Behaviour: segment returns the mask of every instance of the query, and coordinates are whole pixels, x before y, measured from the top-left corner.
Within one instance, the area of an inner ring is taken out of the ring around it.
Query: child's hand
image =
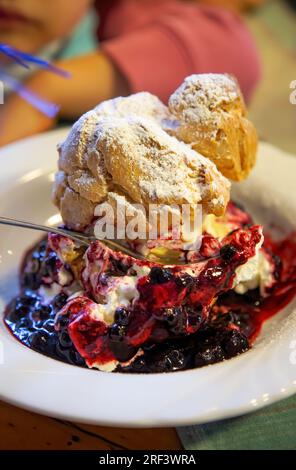
[[[54,119],[50,119],[25,101],[16,95],[9,98],[0,108],[0,146],[8,144],[16,140],[38,133],[48,130],[53,127],[56,121]]]
[[[61,61],[55,64],[71,73],[71,79],[65,79],[44,71],[36,73],[26,84],[28,88],[45,99],[61,106],[59,117],[73,120],[102,101],[118,95],[124,95],[128,93],[128,87],[124,79],[108,57],[101,53],[94,53],[88,55],[69,60]],[[48,118],[14,94],[0,109],[0,145],[4,145],[18,139],[37,133],[45,131],[53,127],[56,121]]]

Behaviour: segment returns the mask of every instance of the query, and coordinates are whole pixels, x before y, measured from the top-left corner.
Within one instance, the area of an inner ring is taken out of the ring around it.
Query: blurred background
[[[255,92],[250,105],[250,114],[258,130],[260,137],[287,151],[296,153],[296,106],[291,104],[289,99],[291,82],[296,79],[296,1],[271,0],[246,14],[246,20],[255,38],[262,63],[262,77]]]
[[[43,0],[0,0],[0,44],[5,43],[25,52],[36,55],[71,73],[73,78],[68,80],[43,72],[31,73],[0,55],[0,70],[17,79],[11,82],[12,89],[20,91],[19,83],[33,94],[28,105],[8,88],[5,92],[5,103],[0,108],[0,146],[27,136],[48,130],[63,123],[71,124],[83,113],[105,99],[145,90],[150,91],[166,101],[170,93],[191,73],[226,72],[236,75],[247,100],[251,117],[257,127],[260,138],[292,153],[296,153],[295,127],[296,123],[296,106],[290,102],[291,84],[296,78],[296,0],[106,0]],[[31,105],[38,102],[34,93],[47,102],[59,105],[61,110],[56,119],[51,116],[36,112]],[[251,32],[254,42],[250,37],[245,24]]]
[[[260,138],[296,156],[296,104],[290,103],[291,83],[296,80],[296,0],[49,0],[0,0],[0,52],[2,43],[39,57],[70,73],[72,78],[68,79],[53,70],[49,72],[30,62],[30,68],[23,67],[26,56],[9,57],[0,53],[0,78],[6,85],[4,104],[0,104],[0,147],[25,137],[49,130],[59,126],[70,125],[82,114],[103,100],[144,90],[150,91],[166,101],[171,92],[191,73],[228,72],[237,76],[248,105],[250,116],[256,126]],[[148,444],[151,449],[178,449],[181,445],[174,430],[127,430],[78,425],[39,416],[0,403],[1,410],[0,431],[5,448],[56,448],[104,449],[145,448]],[[294,429],[294,423],[287,419],[288,414],[293,421],[293,405],[282,405],[283,417],[279,424],[283,427],[285,422]],[[43,154],[36,152],[36,168]],[[253,423],[248,431],[257,439]],[[268,425],[271,414],[268,410],[269,420],[262,415]],[[243,430],[242,435],[247,439],[249,434]],[[56,105],[61,109],[55,117]],[[244,24],[251,32],[252,40]],[[20,161],[24,156],[19,152]]]

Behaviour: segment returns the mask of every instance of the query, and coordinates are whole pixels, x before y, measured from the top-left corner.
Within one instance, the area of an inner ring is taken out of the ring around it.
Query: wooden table
[[[133,429],[113,428],[73,423],[43,416],[17,408],[0,401],[0,450],[77,450],[123,450],[127,449],[136,450],[178,450],[183,448],[174,428],[146,429]]]

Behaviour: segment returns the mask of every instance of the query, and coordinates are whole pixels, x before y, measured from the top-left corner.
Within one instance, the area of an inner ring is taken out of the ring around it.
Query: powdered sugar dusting
[[[111,175],[115,184],[122,187],[135,202],[146,204],[150,202],[161,203],[203,203],[204,194],[211,194],[211,199],[215,200],[217,205],[222,202],[221,195],[225,194],[225,201],[229,190],[229,183],[217,170],[215,166],[211,161],[194,151],[190,147],[167,134],[151,119],[131,115],[125,118],[102,119],[98,126],[98,136],[97,149],[104,154],[105,162],[108,171]]]
[[[230,103],[239,98],[240,96],[236,81],[231,76],[218,74],[204,74],[200,75],[192,75],[186,78],[182,84],[169,99],[169,109],[174,115],[190,122],[194,120],[198,123],[204,123],[213,118],[213,111],[223,104]]]
[[[148,92],[141,92],[125,97],[119,97],[103,102],[96,107],[94,111],[99,117],[101,116],[124,117],[130,115],[135,115],[149,117],[160,123],[170,118],[168,108],[161,102],[159,98]]]
[[[228,103],[240,96],[235,80],[228,76],[209,74],[188,76],[183,85],[172,95],[169,103],[170,109],[155,96],[144,91],[127,97],[119,97],[102,103],[81,117],[74,125],[67,139],[60,147],[59,169],[63,172],[63,178],[57,178],[54,190],[54,201],[59,206],[64,222],[71,228],[80,229],[79,219],[90,223],[94,204],[106,201],[110,191],[122,193],[133,203],[150,204],[202,204],[204,212],[222,215],[228,202],[230,185],[228,181],[217,169],[214,163],[191,148],[178,132],[192,124],[196,129],[197,121],[205,121],[205,126],[198,129],[200,138],[208,139],[208,133],[218,129],[218,125],[212,122],[219,119],[219,113],[214,110],[222,103]],[[207,116],[211,116],[211,128],[206,127]]]

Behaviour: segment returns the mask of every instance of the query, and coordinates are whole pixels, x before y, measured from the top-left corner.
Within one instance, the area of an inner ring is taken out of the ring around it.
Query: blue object
[[[66,71],[60,69],[51,64],[47,61],[27,53],[22,52],[8,45],[0,43],[0,51],[18,63],[22,66],[26,68],[30,68],[29,65],[30,63],[38,65],[40,67],[62,76],[66,78],[70,78],[70,74]]]
[[[56,105],[45,100],[36,94],[27,89],[21,82],[0,68],[0,78],[4,83],[8,84],[11,89],[45,115],[51,118],[55,117],[59,110],[59,106]],[[54,66],[49,62],[32,55],[20,51],[8,45],[0,43],[0,52],[14,61],[24,68],[29,69],[31,63],[51,72],[59,75],[65,78],[69,78],[71,74]]]

